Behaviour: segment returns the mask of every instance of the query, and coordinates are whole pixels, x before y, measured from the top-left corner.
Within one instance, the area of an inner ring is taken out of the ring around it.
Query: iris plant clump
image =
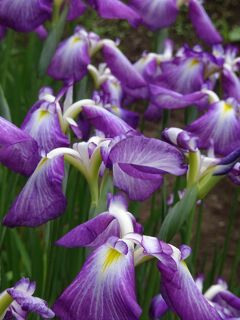
[[[112,320],[171,319],[174,314],[184,320],[240,319],[240,300],[222,278],[212,279],[216,284],[204,282],[204,275],[195,275],[195,266],[199,243],[195,244],[191,255],[191,238],[197,207],[203,209],[204,200],[221,179],[230,179],[237,189],[240,182],[240,59],[237,48],[230,45],[222,45],[222,38],[199,0],[103,0],[37,1],[1,0],[0,5],[0,33],[3,43],[8,40],[8,32],[36,32],[45,43],[40,59],[42,68],[51,80],[38,87],[39,94],[20,126],[14,124],[2,91],[0,102],[3,112],[0,118],[0,154],[1,170],[12,175],[5,167],[25,177],[9,207],[3,213],[0,242],[4,266],[8,260],[8,244],[5,240],[8,234],[15,239],[26,271],[16,271],[15,260],[10,258],[8,266],[0,272],[6,284],[12,282],[18,274],[22,277],[12,288],[2,288],[0,296],[0,319],[25,319],[31,311],[45,318],[54,318],[65,320]],[[209,47],[184,45],[179,48],[169,39],[164,39],[162,52],[145,52],[133,63],[120,48],[118,40],[107,39],[76,24],[71,34],[60,40],[65,25],[94,9],[104,19],[125,19],[134,27],[142,25],[155,32],[174,24],[178,15],[187,12],[196,34]],[[51,310],[41,298],[33,297],[36,285],[23,275],[34,277],[40,273],[41,283],[37,294],[50,301]],[[178,110],[185,114],[186,123],[170,125],[170,114]],[[137,207],[150,198],[152,203],[147,207],[146,222],[138,212]],[[74,249],[74,273],[69,265],[61,270],[68,263],[66,257]],[[24,244],[24,231],[28,234],[33,250],[29,253]],[[146,122],[158,127],[157,134],[145,129]],[[177,233],[182,244],[176,246],[170,243]],[[224,263],[229,238],[223,251],[220,265]],[[81,202],[76,216],[75,200],[79,197]],[[146,106],[144,112],[139,112],[138,105]],[[85,184],[80,193],[79,180]],[[54,272],[58,278],[53,285]],[[232,219],[228,228],[234,228]],[[75,185],[71,184],[74,172]]]

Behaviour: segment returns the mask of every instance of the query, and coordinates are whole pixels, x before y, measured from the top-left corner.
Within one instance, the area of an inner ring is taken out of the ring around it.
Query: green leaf
[[[165,219],[164,220],[160,230],[160,238],[165,241],[170,241],[183,225],[185,221],[189,218],[190,215],[192,210],[196,204],[197,198],[197,189],[195,186],[187,190],[186,194],[184,196],[180,201],[175,204],[173,208],[169,209],[168,213]]]
[[[25,267],[26,271],[28,275],[31,275],[31,261],[27,250],[24,244],[24,243],[16,230],[12,230],[12,232],[16,247],[18,250],[22,259],[22,261]]]
[[[65,6],[64,10],[63,10],[59,19],[49,34],[48,37],[45,42],[43,49],[41,53],[39,64],[39,75],[42,76],[45,74],[53,56],[64,31],[64,29],[67,17],[68,12],[68,8],[69,7]]]
[[[7,102],[7,101],[2,88],[0,84],[0,116],[1,116],[6,119],[10,121],[11,121],[11,115],[8,103]]]

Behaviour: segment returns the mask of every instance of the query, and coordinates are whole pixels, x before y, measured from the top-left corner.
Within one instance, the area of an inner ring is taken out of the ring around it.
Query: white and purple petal
[[[37,165],[40,159],[38,152],[38,145],[36,141],[27,133],[20,129],[10,122],[0,116],[0,162],[12,170],[25,175],[29,175],[33,172]]]
[[[36,140],[38,144],[39,154],[46,154],[55,148],[69,146],[69,141],[66,135],[62,131],[59,121],[56,102],[50,103],[46,101],[40,100],[31,108],[23,122],[20,128],[31,136]]]
[[[21,226],[25,226],[34,227],[42,224],[59,216],[64,212],[66,205],[66,200],[62,190],[62,186],[64,175],[64,160],[62,156],[51,159],[43,158],[34,172],[18,196],[5,217],[2,223],[10,227]]]
[[[208,301],[203,295],[194,281],[185,263],[181,260],[181,256],[175,256],[175,261],[177,266],[177,270],[172,277],[169,277],[169,272],[166,264],[162,265],[161,260],[158,264],[159,269],[161,273],[161,292],[164,299],[168,305],[181,319],[188,320],[221,320],[220,316],[212,305]]]
[[[146,138],[142,136],[133,136],[122,140],[114,145],[111,150],[109,155],[109,159],[112,164],[114,184],[119,188],[127,193],[132,200],[143,200],[150,196],[162,183],[162,173],[171,173],[177,175],[182,175],[187,171],[183,161],[183,155],[174,147],[160,140]]]
[[[60,43],[53,57],[48,69],[48,74],[52,77],[57,80],[70,81],[78,81],[82,79],[86,75],[87,71],[87,67],[90,62],[90,43],[87,32],[83,29],[78,29],[72,36]]]
[[[223,155],[227,155],[240,147],[240,129],[239,108],[239,104],[233,99],[230,98],[225,101],[220,101],[212,104],[207,112],[187,127],[186,130],[190,132],[199,138],[199,148],[209,148],[213,144],[214,149],[216,153]]]
[[[135,130],[131,127],[124,121],[107,110],[102,107],[98,106],[83,106],[82,109],[82,113],[87,120],[97,129],[101,131],[105,134],[106,137],[113,137],[130,132],[134,132]]]
[[[187,94],[195,92],[201,90],[202,86],[204,83],[204,65],[202,59],[197,55],[195,56],[190,56],[185,58],[177,59],[173,61],[169,62],[161,62],[162,75],[159,76],[158,81],[159,85],[166,88],[177,92],[183,94]]]
[[[43,300],[37,297],[32,296],[35,290],[36,286],[35,282],[30,282],[29,278],[23,278],[17,282],[14,287],[7,289],[7,293],[12,297],[14,301],[10,304],[9,313],[17,319],[23,319],[27,316],[28,312],[33,312],[37,313],[44,318],[53,318],[55,314],[54,314],[52,310],[48,308],[47,303]]]
[[[81,271],[72,283],[62,294],[57,300],[53,309],[57,316],[63,320],[70,320],[74,319],[83,320],[104,320],[108,319],[123,320],[138,320],[142,311],[136,301],[135,286],[135,277],[134,270],[133,253],[126,243],[122,241],[112,240],[112,241],[98,248],[86,261]]]

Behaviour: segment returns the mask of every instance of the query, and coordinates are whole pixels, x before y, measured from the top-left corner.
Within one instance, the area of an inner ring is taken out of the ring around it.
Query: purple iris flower
[[[226,155],[230,153],[236,149],[240,147],[240,131],[239,108],[239,104],[234,98],[229,98],[225,101],[219,101],[212,104],[207,112],[187,127],[187,130],[199,138],[199,148],[208,148],[212,145],[216,153],[222,155]]]
[[[50,18],[52,10],[52,6],[53,0],[31,0],[27,1],[11,0],[2,0],[0,3],[0,25],[14,29],[18,31],[26,32],[35,30],[39,26],[43,24],[46,20]]]
[[[170,173],[176,175],[183,175],[187,170],[182,153],[170,145],[162,141],[156,139],[148,138],[141,136],[132,136],[121,140],[113,145],[110,149],[107,162],[112,168],[114,185],[127,193],[130,199],[135,200],[143,200],[147,198],[156,190],[160,187],[163,181],[163,174]]]
[[[64,147],[69,145],[69,141],[68,137],[64,134],[60,124],[61,112],[61,108],[57,99],[53,96],[50,88],[43,88],[39,94],[39,101],[35,103],[29,111],[22,124],[21,129],[33,137],[37,141],[39,150],[39,155],[44,156],[53,149],[59,147]]]
[[[82,28],[77,27],[73,35],[68,38],[60,43],[52,60],[49,66],[48,70],[48,74],[52,77],[57,80],[70,81],[79,81],[84,77],[87,72],[87,67],[90,62],[90,45],[91,47],[90,35]]]
[[[162,74],[158,79],[157,84],[168,89],[178,92],[178,93],[187,94],[201,90],[204,83],[204,75],[205,65],[202,53],[196,52],[190,49],[181,57],[176,57],[174,60],[161,63]]]
[[[155,238],[142,235],[138,233],[134,233],[134,221],[130,213],[126,211],[126,208],[120,196],[116,196],[110,201],[109,213],[104,213],[84,224],[79,226],[71,231],[60,240],[58,244],[75,246],[75,244],[91,246],[97,241],[99,245],[88,258],[80,272],[72,283],[62,294],[55,303],[53,308],[57,316],[64,320],[71,319],[87,319],[96,320],[115,319],[122,320],[127,319],[138,320],[141,313],[141,309],[137,303],[135,291],[135,274],[134,267],[145,260],[146,256],[155,257],[164,265],[170,264],[169,273],[175,272],[175,264],[172,255],[180,250]],[[115,236],[109,237],[106,242],[106,230],[110,231],[109,227],[110,216],[118,225],[121,238]],[[101,244],[104,238],[106,243]]]
[[[21,320],[26,319],[30,311],[36,313],[45,319],[53,318],[55,315],[53,311],[47,307],[47,303],[43,300],[37,297],[32,296],[36,288],[35,282],[30,282],[29,278],[23,278],[17,282],[12,288],[7,289],[2,293],[0,295],[0,305],[2,299],[6,304],[6,308],[2,315],[0,314],[1,319],[6,320],[13,319],[17,319]]]

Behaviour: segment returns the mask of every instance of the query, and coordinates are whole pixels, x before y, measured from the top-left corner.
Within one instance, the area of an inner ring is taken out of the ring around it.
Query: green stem
[[[189,168],[187,178],[187,188],[191,187],[192,186],[197,182],[199,174],[200,160],[200,156],[198,151],[196,152],[191,152],[190,150],[189,155]]]
[[[213,188],[224,176],[214,176],[210,174],[209,174],[205,176],[200,180],[200,181],[198,185],[198,199],[204,199],[205,197]]]
[[[13,301],[13,298],[5,291],[0,297],[0,319],[3,316],[7,309]]]

